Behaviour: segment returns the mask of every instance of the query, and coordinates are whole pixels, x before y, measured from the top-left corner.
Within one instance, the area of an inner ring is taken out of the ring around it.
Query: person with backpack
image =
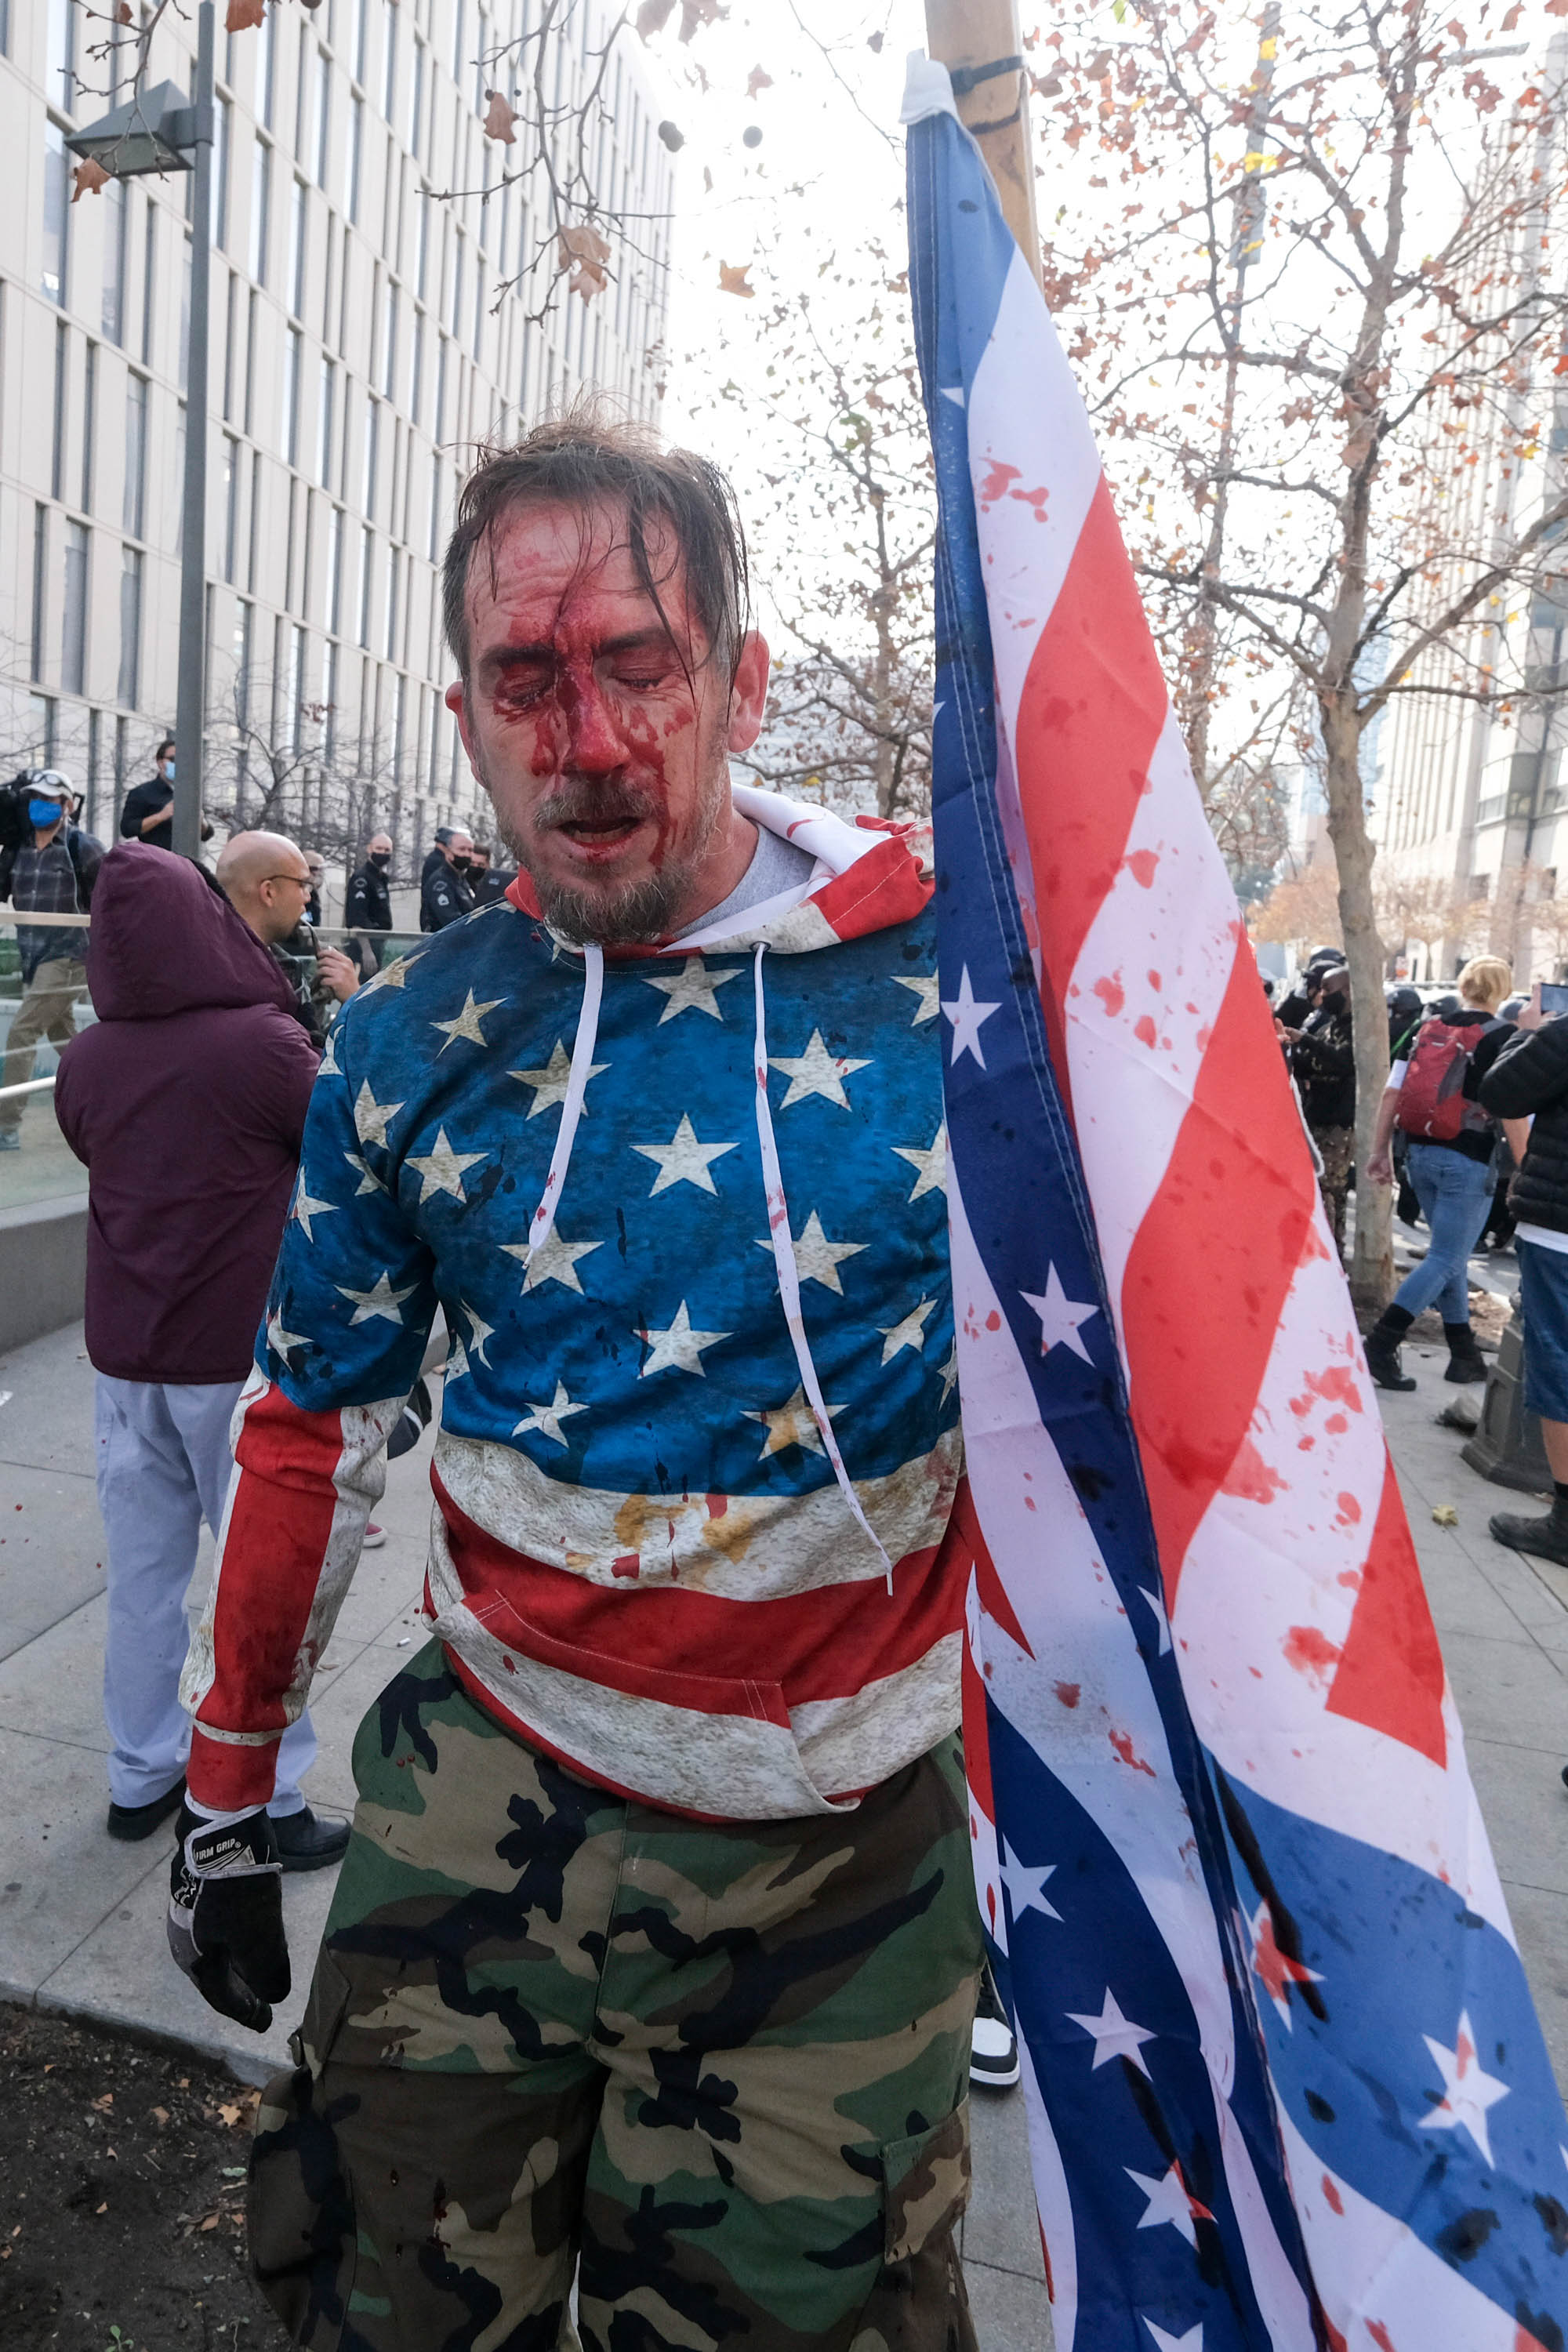
[[[1483,1381],[1488,1373],[1469,1321],[1468,1265],[1491,1209],[1497,1125],[1480,1099],[1480,1083],[1514,1033],[1497,1011],[1512,988],[1511,970],[1500,957],[1482,956],[1468,961],[1458,976],[1458,1010],[1427,1019],[1407,1037],[1393,1066],[1382,1103],[1366,1173],[1371,1181],[1387,1185],[1394,1181],[1391,1143],[1396,1125],[1407,1137],[1406,1169],[1431,1234],[1428,1254],[1410,1273],[1364,1343],[1369,1370],[1377,1385],[1394,1391],[1413,1391],[1417,1383],[1401,1367],[1400,1342],[1417,1315],[1435,1303],[1440,1307],[1450,1356],[1444,1378],[1458,1383]]]
[[[27,772],[5,796],[9,838],[0,842],[0,902],[9,899],[17,914],[86,915],[105,848],[70,821],[75,793],[68,779],[52,769]],[[61,1048],[76,1034],[75,1005],[86,990],[85,919],[79,929],[58,924],[17,925],[23,994],[7,1033],[0,1089],[24,1086],[33,1076],[36,1049],[43,1038]],[[0,1152],[18,1150],[25,1105],[33,1097],[0,1092]]]

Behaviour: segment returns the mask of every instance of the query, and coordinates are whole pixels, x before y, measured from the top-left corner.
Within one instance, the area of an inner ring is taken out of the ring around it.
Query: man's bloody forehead
[[[646,551],[657,597],[638,576],[625,516],[603,509],[578,509],[542,506],[524,508],[499,525],[489,540],[488,559],[471,567],[468,590],[469,626],[502,639],[509,657],[524,658],[529,652],[557,654],[568,643],[609,654],[693,635],[682,561],[665,527],[656,517]],[[545,551],[535,541],[524,552],[515,542],[531,520],[548,517],[575,527],[575,546],[568,529]]]

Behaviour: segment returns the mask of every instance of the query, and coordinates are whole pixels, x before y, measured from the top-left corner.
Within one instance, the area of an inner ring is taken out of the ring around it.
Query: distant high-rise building
[[[438,567],[468,452],[483,437],[513,433],[584,384],[602,387],[651,420],[659,405],[648,354],[663,337],[672,170],[635,45],[616,42],[603,87],[608,121],[593,131],[597,189],[636,229],[612,244],[609,287],[586,303],[562,287],[541,321],[556,257],[542,170],[531,158],[525,114],[511,147],[482,136],[488,89],[517,92],[518,40],[538,24],[541,0],[327,0],[313,10],[273,0],[258,31],[218,31],[213,216],[207,575],[208,802],[350,850],[375,822],[392,825],[405,873],[437,824],[474,814],[474,790],[442,697]],[[98,56],[111,10],[87,13],[69,0],[0,0],[0,124],[17,179],[0,215],[0,767],[58,763],[86,789],[92,827],[106,836],[174,710],[192,189],[189,175],[137,179],[72,202],[68,135],[123,95],[132,51]],[[584,0],[547,66],[553,100],[569,106],[595,76],[609,22],[597,0]],[[193,84],[195,20],[167,11],[153,35],[146,80]]]

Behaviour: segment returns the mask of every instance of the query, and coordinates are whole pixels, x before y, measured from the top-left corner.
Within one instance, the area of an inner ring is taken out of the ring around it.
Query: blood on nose
[[[567,764],[582,772],[603,772],[625,765],[627,751],[614,711],[589,663],[570,662],[563,667],[558,689],[559,698],[566,721],[568,742]]]

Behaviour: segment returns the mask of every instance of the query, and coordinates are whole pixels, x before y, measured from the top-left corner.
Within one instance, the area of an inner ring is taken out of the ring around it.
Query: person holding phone
[[[1455,1382],[1482,1381],[1488,1373],[1469,1321],[1468,1261],[1485,1226],[1492,1201],[1496,1124],[1479,1095],[1481,1080],[1511,1039],[1510,1026],[1498,1017],[1498,1009],[1512,990],[1511,968],[1499,957],[1482,956],[1468,961],[1458,976],[1458,1009],[1426,1021],[1397,1050],[1382,1101],[1366,1174],[1372,1181],[1390,1185],[1394,1180],[1391,1146],[1396,1124],[1407,1136],[1406,1170],[1432,1236],[1426,1257],[1415,1266],[1363,1343],[1373,1381],[1388,1390],[1410,1391],[1417,1384],[1401,1367],[1400,1343],[1416,1316],[1434,1303],[1439,1307],[1450,1354],[1445,1378]]]
[[[1517,1016],[1516,1034],[1500,1052],[1481,1084],[1481,1100],[1502,1122],[1520,1168],[1510,1193],[1517,1223],[1515,1244],[1520,1268],[1526,1404],[1540,1416],[1542,1442],[1555,1486],[1551,1510],[1542,1517],[1500,1512],[1489,1523],[1493,1538],[1520,1550],[1568,1566],[1568,986],[1537,982],[1530,1002]]]

